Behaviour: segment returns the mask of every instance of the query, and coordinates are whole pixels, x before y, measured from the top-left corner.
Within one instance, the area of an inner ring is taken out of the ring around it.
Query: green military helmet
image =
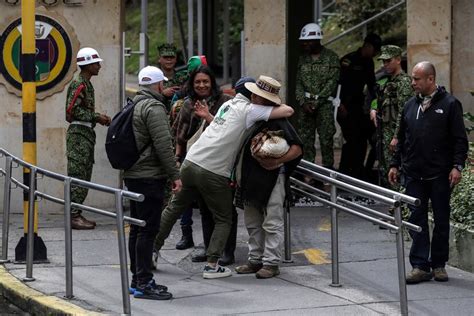
[[[379,57],[377,58],[380,60],[387,60],[392,58],[401,56],[402,54],[402,50],[400,47],[393,45],[385,45],[381,47],[381,53]]]
[[[158,48],[158,53],[160,57],[176,57],[177,55],[177,47],[172,43],[165,43],[158,45],[157,50]]]

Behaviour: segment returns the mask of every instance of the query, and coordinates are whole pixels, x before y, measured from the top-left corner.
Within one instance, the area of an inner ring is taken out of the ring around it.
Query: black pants
[[[338,119],[345,142],[342,147],[340,164],[339,167],[339,171],[350,176],[355,177],[360,179],[364,179],[365,175],[364,165],[367,148],[367,144],[369,135],[370,119],[367,114],[364,114],[362,110],[355,110],[348,113],[344,118],[339,115]]]
[[[151,265],[154,239],[159,230],[163,204],[165,180],[151,179],[125,179],[125,183],[129,191],[143,194],[146,199],[142,202],[131,201],[131,217],[146,221],[146,225],[142,227],[135,225],[131,225],[129,237],[129,245],[130,267],[132,275],[132,282],[136,282],[137,287],[142,287],[154,278]]]
[[[412,196],[419,198],[422,203],[418,206],[409,206],[411,213],[409,221],[410,222],[423,228],[421,232],[409,231],[413,241],[410,251],[409,259],[412,266],[423,270],[428,271],[432,268],[444,267],[449,257],[449,235],[450,227],[449,223],[450,217],[450,196],[451,192],[448,175],[444,175],[432,180],[419,180],[405,176],[405,180],[406,194]],[[431,246],[428,225],[428,201],[431,200],[434,220],[434,227]]]

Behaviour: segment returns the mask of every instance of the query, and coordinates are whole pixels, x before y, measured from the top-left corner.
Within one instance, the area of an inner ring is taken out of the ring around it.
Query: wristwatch
[[[463,170],[463,166],[459,164],[456,164],[452,167],[454,168],[460,172],[464,171]]]

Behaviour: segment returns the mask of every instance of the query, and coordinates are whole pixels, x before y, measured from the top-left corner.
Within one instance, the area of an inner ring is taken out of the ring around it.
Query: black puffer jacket
[[[450,172],[455,164],[464,166],[467,156],[468,142],[462,114],[462,104],[442,87],[438,87],[437,91],[432,98],[431,105],[424,113],[421,109],[422,98],[418,97],[413,97],[409,99],[404,108],[400,124],[400,129],[398,135],[398,146],[391,162],[392,167],[402,167],[402,171],[409,176],[419,179],[431,179]]]

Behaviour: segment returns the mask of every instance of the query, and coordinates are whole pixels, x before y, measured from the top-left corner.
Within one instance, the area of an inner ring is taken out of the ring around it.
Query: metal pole
[[[331,245],[332,267],[332,283],[329,285],[335,287],[340,287],[341,285],[339,282],[339,273],[338,250],[338,223],[337,212],[338,212],[336,208],[332,207],[331,210]],[[332,184],[331,187],[331,202],[337,203],[337,189],[336,185]],[[331,178],[335,178],[336,174],[331,172]]]
[[[140,70],[148,65],[148,37],[146,33],[140,33],[139,36],[139,43],[140,47],[139,52],[139,64]]]
[[[69,299],[73,298],[73,272],[72,249],[72,238],[71,215],[71,178],[66,178],[64,181],[64,208],[65,230],[65,265],[66,287],[66,295],[65,297]]]
[[[121,282],[122,290],[123,312],[126,315],[131,315],[131,308],[129,290],[128,274],[127,257],[125,238],[124,222],[123,217],[123,203],[122,192],[116,192],[115,195],[116,215],[117,233],[118,238],[119,258],[120,262]]]
[[[12,157],[6,155],[5,172],[4,193],[3,214],[2,237],[2,257],[0,263],[5,263],[9,262],[8,257],[8,246],[9,224],[10,207],[11,191],[11,181],[12,161]]]
[[[203,54],[203,7],[202,0],[197,0],[197,21],[198,49],[198,54],[201,55]]]
[[[225,85],[228,82],[229,78],[229,0],[224,0],[223,5],[223,40],[223,81]]]
[[[245,68],[245,33],[243,29],[241,32],[241,69],[241,75],[242,77],[246,75]]]
[[[314,14],[313,12],[314,18],[315,23],[319,24],[321,23],[322,9],[322,1],[320,0],[314,0],[314,5],[313,3],[314,9]]]
[[[286,197],[284,203],[285,204],[284,229],[284,233],[285,253],[285,257],[283,261],[285,263],[289,263],[293,262],[291,255],[291,232],[290,211],[290,202]]]
[[[194,46],[193,29],[193,14],[194,16],[193,9],[193,0],[188,0],[188,58],[192,57],[194,55],[193,44]]]
[[[141,0],[141,31],[139,39],[139,43],[140,47],[139,49],[141,53],[139,57],[139,63],[140,69],[141,69],[148,65],[148,38],[147,34],[148,22],[148,0]]]
[[[404,248],[403,232],[403,228],[401,212],[401,206],[395,208],[394,213],[395,223],[399,228],[396,234],[397,255],[398,271],[399,284],[400,304],[401,315],[408,315],[408,305],[406,283],[406,278]],[[394,197],[399,200],[401,197]]]
[[[32,277],[33,271],[34,247],[34,227],[35,207],[34,209],[35,202],[36,180],[36,169],[32,168],[30,171],[30,178],[28,200],[28,219],[27,223],[28,228],[27,235],[27,242],[26,265],[26,276],[23,281],[27,282],[36,280]]]
[[[173,29],[173,0],[167,0],[167,12],[166,10],[167,16],[167,41],[168,43],[172,43],[174,42]]]
[[[175,0],[174,5],[174,7],[178,24],[180,35],[181,43],[183,50],[182,50],[184,57],[185,61],[189,60],[188,59],[187,53],[186,50],[186,43],[184,33],[183,25],[181,17],[181,14],[178,3],[178,0]]]
[[[127,57],[126,46],[125,47],[126,33],[122,31],[122,53],[120,66],[121,74],[121,79],[120,100],[120,111],[124,106],[125,101],[126,95],[125,97],[126,83],[126,75],[125,70],[126,66],[125,65],[126,61],[125,58]],[[129,53],[128,56],[130,56]]]

